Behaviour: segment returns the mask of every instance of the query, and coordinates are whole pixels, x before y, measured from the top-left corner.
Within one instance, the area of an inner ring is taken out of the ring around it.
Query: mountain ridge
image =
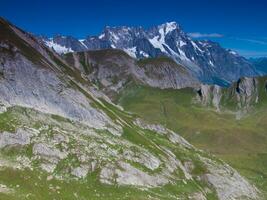
[[[106,27],[102,33],[98,36],[87,37],[87,38],[83,40],[73,39],[73,37],[58,36],[54,38],[44,39],[44,42],[51,48],[54,44],[55,50],[59,49],[58,52],[76,52],[88,50],[92,50],[114,48],[121,49],[128,53],[131,56],[137,59],[151,57],[167,56],[173,58],[177,63],[185,66],[190,73],[205,83],[213,84],[226,85],[237,80],[243,76],[255,76],[259,74],[251,63],[231,50],[224,49],[217,43],[205,40],[206,41],[193,40],[186,34],[176,22],[169,22],[164,24],[163,24],[146,29],[139,27],[129,27],[125,26],[117,27]]]

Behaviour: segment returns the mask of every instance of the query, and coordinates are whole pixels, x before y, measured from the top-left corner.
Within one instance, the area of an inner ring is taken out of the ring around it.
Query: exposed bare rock
[[[10,188],[3,184],[0,184],[0,193],[4,193],[8,194],[9,193],[13,193],[14,191],[14,189]]]
[[[157,124],[148,124],[144,122],[140,119],[137,119],[134,121],[135,125],[136,125],[144,129],[146,129],[157,132],[157,133],[166,134],[167,134],[167,129],[161,125]]]
[[[85,165],[84,166],[80,166],[75,168],[71,171],[71,174],[79,178],[83,178],[86,177],[87,174],[89,170],[89,167]]]
[[[19,129],[14,133],[6,132],[0,133],[0,148],[6,147],[9,146],[13,146],[20,145],[22,146],[30,144],[31,140],[31,138],[33,135],[33,133],[29,130]]]
[[[36,143],[38,144],[34,144],[33,149],[33,153],[36,155],[38,155],[45,158],[51,158],[62,159],[66,158],[68,154],[64,152],[62,152],[55,148],[51,147],[46,144],[42,143]]]
[[[138,153],[131,151],[127,150],[123,152],[123,156],[125,159],[139,163],[143,165],[149,169],[154,170],[158,168],[161,162],[158,158],[154,156],[150,153],[146,151],[142,152],[138,152]]]
[[[226,164],[216,162],[206,158],[202,158],[202,159],[206,165],[209,171],[203,178],[210,184],[214,187],[220,200],[241,199],[258,199],[258,193],[257,189],[246,180],[235,170]]]
[[[8,54],[0,54],[0,60],[5,71],[4,70],[5,79],[1,79],[0,83],[1,102],[4,102],[10,106],[15,105],[34,108],[43,112],[54,114],[83,122],[95,128],[101,129],[109,127],[112,132],[120,135],[121,130],[119,126],[114,124],[105,113],[92,107],[89,99],[79,91],[68,86],[70,83],[61,80],[61,74],[57,75],[53,70],[35,64],[20,54],[15,52],[12,56]],[[5,110],[5,107],[1,106],[1,107]]]
[[[215,107],[217,111],[220,111],[220,106],[222,95],[222,89],[220,86],[214,85],[205,85],[201,84],[201,85],[197,92],[197,97],[198,101],[199,101],[205,106],[211,106]]]
[[[154,176],[148,174],[138,169],[131,166],[130,164],[122,162],[119,162],[118,164],[120,168],[115,168],[111,166],[106,167],[102,169],[100,176],[100,180],[101,182],[110,184],[115,182],[121,185],[132,185],[136,186],[153,187],[163,185],[169,182],[168,181],[167,179],[163,177],[158,175]]]

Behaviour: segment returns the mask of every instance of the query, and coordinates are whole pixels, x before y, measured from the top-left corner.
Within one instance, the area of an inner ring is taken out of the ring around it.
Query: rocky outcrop
[[[107,166],[103,168],[100,174],[100,180],[104,183],[112,184],[117,183],[120,185],[130,185],[142,187],[154,187],[164,185],[168,183],[169,181],[165,178],[161,176],[157,175],[156,176],[152,176],[134,167],[127,163],[122,162],[118,162],[119,168],[115,168],[111,166]]]
[[[222,90],[223,90],[220,86],[214,85],[204,85],[202,84],[198,90],[197,88],[197,100],[201,102],[204,106],[211,106],[215,107],[217,111],[220,111],[220,107],[222,95]]]
[[[208,173],[202,177],[205,180],[214,187],[217,192],[219,200],[240,199],[247,199],[248,196],[249,198],[250,199],[257,199],[258,197],[258,191],[255,187],[251,186],[247,180],[240,176],[237,171],[233,169],[229,166],[221,163],[215,162],[209,159],[205,159],[201,158],[205,163],[207,166],[209,173]]]
[[[252,78],[245,77],[240,79],[235,83],[234,83],[229,87],[225,88],[215,85],[201,85],[197,91],[196,90],[197,95],[196,100],[205,106],[210,106],[215,107],[217,111],[224,109],[231,110],[237,113],[237,117],[240,118],[245,114],[249,112],[257,105],[265,101],[266,97],[266,84],[267,76]]]
[[[7,132],[6,131],[0,134],[0,149],[5,147],[16,146],[24,146],[30,144],[31,140],[31,137],[34,136],[35,133],[30,130],[18,129],[15,133]]]

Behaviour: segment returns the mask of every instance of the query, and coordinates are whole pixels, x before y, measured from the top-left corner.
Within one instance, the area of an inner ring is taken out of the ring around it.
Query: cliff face
[[[229,108],[235,111],[239,111],[242,113],[246,113],[250,111],[254,107],[260,104],[265,103],[267,95],[267,89],[266,91],[267,82],[267,78],[265,75],[264,77],[252,78],[246,78],[248,77],[241,78],[235,83],[228,88],[222,88],[218,86],[206,85],[201,85],[197,93],[197,98],[202,104],[207,106],[210,105],[214,106],[218,111],[222,108]]]

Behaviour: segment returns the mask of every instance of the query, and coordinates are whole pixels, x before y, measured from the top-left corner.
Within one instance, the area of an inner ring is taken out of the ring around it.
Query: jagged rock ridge
[[[227,85],[231,82],[235,81],[239,78],[245,76],[253,76],[258,74],[258,72],[250,62],[233,51],[224,49],[217,43],[209,41],[204,41],[192,40],[181,28],[176,22],[170,22],[147,29],[140,27],[128,27],[124,26],[120,27],[106,27],[102,33],[98,36],[88,37],[86,39],[80,40],[74,38],[70,36],[57,36],[53,38],[43,38],[44,42],[55,50],[60,53],[85,51],[88,50],[95,50],[111,48],[122,49],[134,58],[153,58],[161,56],[168,56],[172,58],[178,63],[184,65],[188,70],[192,74],[205,83],[215,83],[221,85]]]

